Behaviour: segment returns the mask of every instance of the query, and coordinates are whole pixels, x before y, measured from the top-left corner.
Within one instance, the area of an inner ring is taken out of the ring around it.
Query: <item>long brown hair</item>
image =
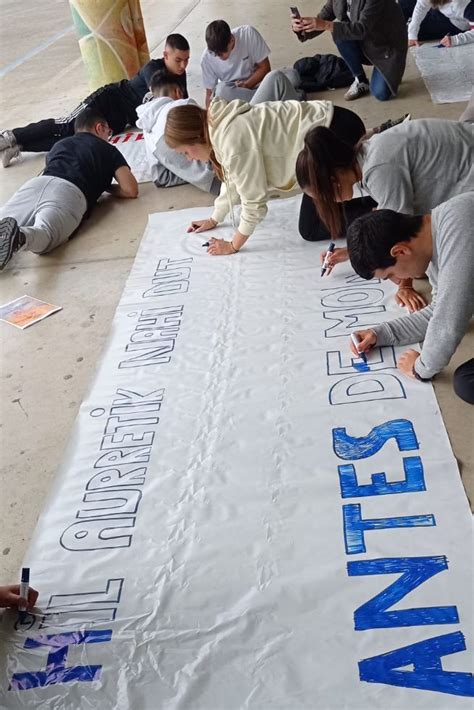
[[[304,190],[309,188],[314,196],[313,200],[318,214],[327,227],[333,238],[341,236],[344,222],[341,205],[335,200],[334,189],[337,179],[336,170],[355,167],[358,145],[354,147],[338,138],[330,129],[318,126],[309,130],[304,139],[304,147],[298,155],[296,165],[296,175],[300,188]]]
[[[208,114],[206,110],[198,106],[190,104],[175,107],[170,110],[167,117],[164,134],[165,141],[168,146],[173,149],[183,145],[193,145],[202,144],[207,146],[211,149],[210,160],[219,179],[223,181],[223,171],[221,166],[215,156],[209,134],[209,127]]]

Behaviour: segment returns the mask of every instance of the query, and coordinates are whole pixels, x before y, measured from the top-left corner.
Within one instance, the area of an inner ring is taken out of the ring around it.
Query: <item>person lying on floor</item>
[[[193,99],[183,97],[182,89],[174,76],[165,70],[161,70],[153,75],[150,84],[150,89],[153,99],[137,107],[138,120],[136,125],[143,130],[148,162],[151,168],[153,181],[156,187],[173,187],[189,183],[202,190],[215,195],[219,194],[221,183],[209,162],[197,161],[190,162],[180,153],[168,147],[164,138],[164,132],[167,115],[171,109],[178,106],[191,104],[197,105]]]
[[[457,196],[438,206],[429,214],[413,216],[387,210],[376,211],[358,218],[349,226],[347,240],[350,261],[357,274],[364,279],[389,279],[398,284],[402,279],[419,277],[426,272],[432,285],[432,302],[422,310],[384,323],[373,328],[356,331],[359,341],[358,351],[351,342],[352,353],[367,352],[376,345],[407,345],[423,341],[421,352],[412,348],[402,354],[397,363],[399,370],[408,377],[428,381],[448,365],[467,329],[474,310],[474,192],[469,192]],[[455,370],[453,383],[456,394],[469,403],[474,405],[474,357]]]
[[[408,46],[417,46],[423,41],[432,41],[448,35],[452,37],[453,45],[457,43],[456,36],[469,30],[474,19],[474,0],[400,0],[401,9],[408,23]]]
[[[404,16],[397,2],[393,0],[327,0],[316,17],[292,17],[292,29],[302,42],[319,35],[325,31],[329,31],[338,50],[354,77],[354,81],[343,97],[347,100],[354,100],[370,93],[380,101],[386,101],[396,96],[404,73],[407,53],[407,31]],[[364,65],[374,65],[370,83],[365,73]]]
[[[357,216],[358,205],[351,206],[355,191],[360,186],[372,200],[372,204],[363,204],[365,212],[376,206],[409,214],[426,213],[455,195],[474,189],[474,128],[471,124],[439,119],[420,119],[398,124],[353,147],[324,128],[315,128],[306,135],[303,149],[297,159],[296,174],[299,185],[304,193],[300,216],[300,232],[305,239],[314,240],[342,237],[349,221]],[[400,283],[397,302],[413,311],[425,306],[424,298],[413,289],[411,279]],[[329,258],[329,272],[337,263],[348,259],[347,248],[336,248]]]
[[[57,119],[50,118],[11,130],[0,131],[0,157],[4,167],[8,167],[13,159],[20,157],[22,151],[39,152],[48,151],[62,138],[74,135],[74,122],[79,113],[86,107],[93,109],[103,116],[114,134],[120,133],[129,125],[134,125],[137,117],[136,109],[142,102],[147,92],[151,77],[157,70],[165,68],[176,76],[185,97],[187,97],[186,68],[189,61],[190,49],[187,41],[180,33],[167,36],[162,58],[150,60],[133,78],[102,86],[84,99],[82,103],[66,117]]]
[[[200,60],[204,86],[206,90],[206,109],[214,96],[229,100],[239,99],[252,104],[278,100],[299,100],[305,97],[303,93],[296,91],[301,79],[295,69],[289,69],[272,71],[269,59],[270,49],[258,31],[250,25],[244,25],[231,29],[225,20],[217,20],[210,23],[206,29],[206,47]],[[282,76],[286,77],[286,81],[282,81]]]
[[[267,102],[253,106],[241,101],[228,102],[215,97],[207,110],[191,104],[170,109],[165,128],[165,139],[168,146],[184,155],[190,160],[211,161],[223,183],[219,196],[215,200],[213,213],[210,219],[192,222],[187,232],[200,232],[213,229],[230,213],[235,232],[231,241],[210,238],[208,252],[213,255],[228,255],[238,253],[257,226],[266,216],[270,191],[288,192],[296,187],[295,162],[307,131],[317,125],[328,127],[355,144],[365,132],[364,124],[356,114],[349,110],[334,106],[330,101],[293,101]],[[240,224],[235,224],[232,206],[241,203]]]
[[[138,194],[138,185],[124,157],[108,140],[111,131],[104,117],[92,108],[86,108],[77,117],[75,123],[75,135],[59,141],[46,156],[46,166],[42,175],[28,180],[0,209],[0,271],[4,268],[15,252],[22,248],[38,254],[45,254],[69,239],[85,217],[89,215],[102,193],[106,191],[119,198],[136,198]],[[111,185],[114,177],[118,185]]]

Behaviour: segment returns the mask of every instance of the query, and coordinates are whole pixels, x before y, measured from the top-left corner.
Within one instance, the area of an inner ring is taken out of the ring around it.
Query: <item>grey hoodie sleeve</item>
[[[474,43],[474,29],[463,32],[460,33],[451,37],[451,46],[459,46],[471,43]]]
[[[424,340],[421,355],[416,362],[415,370],[422,379],[429,379],[443,369],[449,362],[466,331],[474,309],[474,240],[472,236],[472,225],[474,221],[474,193],[465,193],[454,198],[436,208],[432,214],[433,240],[435,244],[437,263],[432,262],[429,269],[429,275],[433,288],[432,303],[420,311],[383,324],[373,329],[377,336],[377,344],[397,344],[401,345],[418,342]]]
[[[158,171],[158,177],[154,183],[164,187],[169,187],[189,183],[206,192],[210,192],[215,178],[215,174],[209,164],[199,161],[188,161],[185,156],[168,147],[163,137],[158,142],[154,154],[158,162],[161,167]],[[161,178],[165,184],[160,183]]]

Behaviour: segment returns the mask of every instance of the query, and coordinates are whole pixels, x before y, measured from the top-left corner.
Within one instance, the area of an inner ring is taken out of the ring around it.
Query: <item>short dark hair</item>
[[[212,22],[207,26],[205,36],[207,47],[209,51],[216,55],[226,52],[227,49],[232,37],[230,26],[223,20],[217,20]]]
[[[401,242],[408,242],[417,236],[422,226],[423,216],[413,216],[395,212],[391,210],[381,209],[362,216],[353,221],[347,231],[347,244],[349,256],[352,266],[356,272],[361,278],[369,280],[373,278],[376,269],[384,269],[394,265],[397,260],[389,253],[394,245]]]
[[[74,131],[75,133],[93,130],[97,123],[108,123],[105,117],[95,109],[90,107],[86,107],[77,116],[74,123]]]
[[[188,42],[184,36],[176,33],[168,35],[165,42],[165,46],[173,50],[187,51],[191,50]]]
[[[181,88],[177,76],[164,69],[160,69],[153,74],[150,81],[150,91],[155,94],[166,95],[174,88]]]

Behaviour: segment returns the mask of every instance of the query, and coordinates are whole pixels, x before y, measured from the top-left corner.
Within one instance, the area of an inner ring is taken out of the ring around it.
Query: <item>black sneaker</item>
[[[3,270],[6,265],[10,260],[12,256],[25,242],[24,236],[20,230],[16,220],[10,217],[8,217],[0,220],[0,271]]]

